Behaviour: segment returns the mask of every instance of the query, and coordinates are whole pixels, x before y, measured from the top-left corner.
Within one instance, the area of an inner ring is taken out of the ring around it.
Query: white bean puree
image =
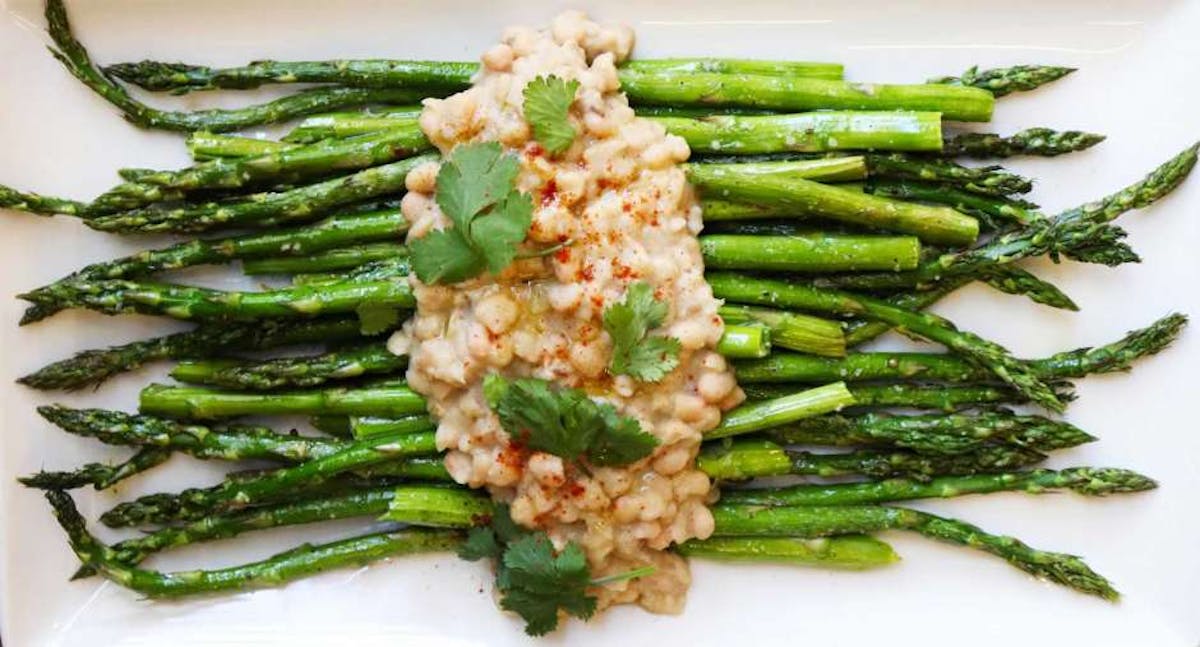
[[[706,281],[696,236],[701,228],[701,209],[678,164],[690,156],[687,144],[655,123],[637,118],[620,89],[616,66],[630,54],[634,38],[630,28],[597,24],[578,11],[556,17],[548,29],[513,27],[482,57],[483,68],[472,88],[448,98],[426,100],[419,124],[444,155],[460,143],[497,141],[521,160],[517,188],[531,195],[536,211],[523,251],[534,251],[568,241],[572,243],[551,256],[518,260],[504,272],[450,285],[425,285],[412,276],[418,314],[389,342],[393,352],[409,354],[408,383],[428,399],[430,411],[438,420],[437,440],[452,478],[510,504],[512,517],[521,525],[544,530],[559,548],[573,540],[585,549],[593,578],[654,564],[654,575],[596,588],[599,606],[633,602],[657,613],[679,613],[691,578],[686,561],[667,550],[672,544],[711,535],[710,480],[693,465],[703,432],[719,424],[722,413],[745,398],[724,358],[714,350],[724,328]],[[525,449],[505,432],[483,397],[482,380],[493,371],[508,377],[534,377],[581,389],[636,419],[661,442],[652,455],[628,466],[591,468],[589,476],[553,455]],[[645,383],[607,373],[612,344],[601,323],[604,309],[622,301],[630,283],[646,281],[670,310],[661,332],[681,341],[680,365],[659,383]],[[537,144],[523,115],[523,89],[534,78],[551,75],[581,83],[569,115],[579,135],[566,152],[552,158]],[[410,241],[451,224],[434,201],[437,163],[411,172],[401,209],[411,223]]]

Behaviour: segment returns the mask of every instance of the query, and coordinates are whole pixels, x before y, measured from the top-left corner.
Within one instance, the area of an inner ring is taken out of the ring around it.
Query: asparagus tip
[[[90,565],[81,565],[71,576],[68,581],[75,581],[85,579],[90,577],[96,575],[96,570]]]
[[[1131,470],[1116,468],[1069,468],[1060,472],[1073,480],[1068,486],[1072,491],[1089,496],[1106,496],[1112,494],[1148,491],[1158,487],[1157,481]]]
[[[30,488],[45,490],[56,489],[56,486],[61,488],[61,477],[66,473],[60,472],[40,471],[33,474],[18,477],[17,481],[23,485]]]
[[[47,490],[45,495],[52,508],[53,512],[61,527],[66,532],[69,544],[84,566],[94,566],[101,557],[100,553],[104,547],[92,536],[87,532],[84,519],[79,513],[72,498],[65,492],[61,490]]]

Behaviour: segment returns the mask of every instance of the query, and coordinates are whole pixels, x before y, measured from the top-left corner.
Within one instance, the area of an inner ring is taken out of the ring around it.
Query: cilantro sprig
[[[491,525],[472,528],[458,552],[460,557],[470,562],[490,558],[496,563],[496,585],[501,595],[500,606],[521,616],[526,621],[525,632],[533,637],[547,634],[557,627],[560,609],[570,615],[586,620],[595,613],[597,600],[586,592],[587,587],[652,574],[654,569],[649,567],[599,579],[591,578],[584,552],[576,542],[570,542],[560,551],[556,551],[545,532],[523,529],[512,520],[507,506],[497,504]]]
[[[528,195],[517,191],[514,184],[520,168],[517,158],[504,153],[498,142],[459,145],[455,148],[442,165],[436,180],[436,200],[443,213],[454,223],[455,227],[431,232],[410,244],[413,272],[425,283],[456,283],[475,277],[487,270],[497,274],[513,261],[517,247],[525,238],[532,221],[533,204]]]
[[[628,287],[624,301],[607,308],[603,315],[603,326],[612,339],[613,349],[609,370],[613,375],[628,375],[643,382],[658,382],[676,367],[681,346],[677,339],[669,337],[648,337],[649,331],[662,325],[668,313],[667,303],[656,300],[651,286],[644,282],[636,282]]]
[[[553,156],[569,149],[577,134],[568,117],[569,110],[580,84],[576,80],[568,81],[556,76],[540,76],[529,82],[523,91],[524,103],[524,117],[533,129],[535,138],[542,147]]]
[[[496,411],[505,430],[531,449],[549,453],[574,461],[584,455],[592,465],[611,466],[627,464],[649,455],[659,443],[655,437],[643,430],[636,419],[619,414],[613,406],[594,401],[581,390],[555,387],[548,381],[530,378],[509,381],[493,373],[484,380],[484,392],[490,406]]]

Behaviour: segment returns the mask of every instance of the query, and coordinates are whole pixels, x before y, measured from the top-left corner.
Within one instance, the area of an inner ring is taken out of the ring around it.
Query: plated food
[[[1098,495],[1150,489],[1154,481],[1120,469],[1026,470],[1050,451],[1093,439],[1064,421],[1001,407],[1031,403],[1058,412],[1069,395],[1068,379],[1119,369],[1168,345],[1185,321],[1175,314],[1110,345],[1027,361],[920,308],[976,279],[1055,307],[1074,307],[1061,290],[1012,264],[1038,254],[1113,265],[1136,259],[1111,219],[1169,193],[1192,170],[1194,146],[1114,196],[1048,217],[1020,198],[1030,181],[1000,168],[961,166],[950,157],[1065,153],[1097,144],[1098,135],[1033,129],[1011,136],[943,132],[944,122],[986,120],[997,95],[1036,88],[1067,71],[1023,66],[907,87],[843,83],[838,65],[730,60],[631,60],[633,33],[565,13],[544,29],[514,28],[476,64],[399,61],[264,62],[227,70],[147,61],[98,70],[71,35],[60,2],[46,11],[59,56],[69,70],[141,125],[186,131],[197,165],[177,171],[124,170],[122,184],[87,204],[5,190],[0,205],[74,216],[101,232],[226,233],[93,266],[26,294],[28,324],[67,308],[150,313],[200,322],[195,331],[82,354],[23,378],[36,388],[80,388],[155,359],[181,359],[172,376],[192,386],[150,385],[137,414],[47,406],[42,415],[68,431],[138,448],[128,463],[30,476],[26,483],[45,488],[86,574],[99,573],[149,595],[182,595],[278,582],[339,565],[423,550],[457,550],[463,558],[494,560],[501,606],[522,616],[530,634],[552,631],[562,613],[588,618],[604,606],[632,602],[661,613],[682,609],[690,576],[683,555],[861,568],[887,565],[896,555],[870,532],[900,528],[995,553],[1030,572],[1105,598],[1117,594],[1075,556],[1040,551],[960,522],[884,503],[975,492],[1060,489]],[[278,465],[207,488],[130,500],[101,517],[110,526],[156,526],[151,534],[107,547],[88,534],[64,490],[91,484],[103,488],[162,462],[172,451],[225,460],[264,459]],[[302,547],[244,567],[171,575],[138,565],[157,550],[261,528],[349,517],[382,517],[405,526],[317,547]],[[112,77],[154,90],[185,91],[302,82],[325,84],[263,106],[192,114],[157,111],[133,99]],[[144,279],[162,270],[234,260],[252,274],[294,274],[292,285],[262,292],[225,292]],[[850,349],[893,328],[941,344],[949,353],[863,353]],[[279,412],[316,415],[321,437],[211,420]],[[219,135],[314,113],[280,141]],[[305,343],[329,345],[322,354],[249,359],[237,353]],[[789,475],[849,479],[766,487],[752,479]]]

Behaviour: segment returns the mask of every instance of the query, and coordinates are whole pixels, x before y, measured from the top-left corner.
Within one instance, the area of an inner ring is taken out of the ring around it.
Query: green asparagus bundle
[[[1064,406],[1049,387],[1028,368],[1016,360],[1002,347],[965,331],[960,331],[949,322],[934,315],[902,309],[884,301],[843,292],[820,290],[771,279],[760,279],[729,273],[709,273],[707,277],[715,296],[735,302],[756,305],[781,306],[838,315],[856,315],[901,327],[913,334],[941,344],[991,372],[998,378],[1029,397],[1032,401],[1058,412]]]
[[[189,131],[193,130],[228,131],[338,109],[378,103],[412,104],[426,96],[424,92],[407,89],[380,88],[370,89],[348,88],[321,88],[290,95],[262,105],[235,110],[205,110],[193,112],[173,112],[154,109],[136,100],[94,65],[85,49],[72,34],[63,0],[47,0],[45,13],[48,23],[48,32],[55,46],[50,51],[75,77],[120,110],[129,121],[142,127]]]
[[[353,174],[294,189],[250,195],[239,201],[189,204],[179,207],[153,206],[86,219],[85,224],[99,231],[125,233],[142,232],[146,233],[159,232],[184,233],[231,227],[263,227],[310,221],[333,210],[374,198],[402,193],[405,179],[409,171],[424,163],[436,160],[433,155],[423,155],[365,169]]]
[[[202,323],[194,330],[77,355],[20,379],[35,388],[79,388],[158,359],[183,360],[170,375],[193,386],[149,385],[140,394],[140,414],[43,406],[38,412],[65,431],[136,451],[125,462],[29,475],[21,482],[44,490],[83,567],[150,596],[175,596],[275,584],[336,567],[418,552],[457,550],[474,558],[509,550],[517,541],[499,530],[508,509],[452,483],[423,397],[398,380],[408,364],[375,337],[399,327],[401,311],[412,307],[405,220],[396,207],[411,169],[438,159],[418,123],[417,101],[466,89],[479,64],[403,60],[263,61],[228,69],[149,61],[98,68],[71,34],[61,0],[45,6],[55,54],[69,71],[141,127],[186,131],[196,164],[180,170],[121,169],[122,183],[89,203],[0,188],[0,207],[78,217],[95,230],[122,233],[258,230],[184,242],[87,267],[21,296],[32,304],[22,324],[71,308],[155,314]],[[1095,440],[1068,422],[996,408],[1028,402],[1058,411],[1071,396],[1069,379],[1122,370],[1171,343],[1187,320],[1176,313],[1111,344],[1027,361],[922,309],[973,280],[1059,308],[1079,309],[1062,290],[1012,263],[1039,255],[1112,265],[1138,260],[1112,219],[1168,195],[1197,162],[1195,145],[1123,191],[1048,218],[1024,198],[1033,181],[998,166],[967,167],[951,157],[1053,156],[1088,149],[1104,139],[1092,133],[1031,128],[1009,135],[944,132],[943,121],[986,121],[998,96],[1033,89],[1070,73],[1068,67],[1028,66],[968,72],[921,85],[869,85],[843,81],[839,64],[721,59],[629,61],[618,70],[622,86],[640,114],[686,140],[697,158],[682,169],[700,192],[708,232],[698,240],[726,329],[716,350],[732,361],[749,401],[729,411],[705,437],[696,466],[721,485],[714,537],[673,547],[680,555],[845,568],[876,568],[897,559],[890,546],[864,534],[897,529],[994,553],[1027,572],[1112,600],[1117,592],[1075,556],[1041,551],[959,521],[882,503],[993,492],[1066,490],[1096,496],[1153,489],[1154,480],[1122,469],[1023,470],[1055,451]],[[353,517],[381,518],[413,527],[293,549],[251,564],[212,571],[161,573],[137,567],[157,551],[255,530]],[[160,464],[176,452],[204,459],[256,462],[252,471],[233,471],[217,485],[126,500],[100,517],[109,526],[163,526],[109,547],[90,535],[65,490],[89,485],[101,489]],[[158,111],[133,98],[114,78],[157,91],[185,92],[299,82],[328,84],[240,110]],[[163,282],[158,272],[240,259],[246,274],[294,274],[290,287],[228,292]],[[892,328],[945,346],[951,353],[846,352]],[[308,436],[255,425],[197,423],[247,415],[315,416],[329,436]],[[281,141],[219,134],[311,114]],[[543,534],[519,530],[553,569],[575,558],[578,546],[553,547]],[[645,568],[593,580],[579,551],[579,591],[645,575]],[[239,353],[314,342],[325,348],[301,355],[248,359]],[[755,478],[844,479],[766,487]],[[532,631],[549,630],[560,606],[554,603],[539,625],[524,614]],[[506,601],[513,568],[506,553],[499,561]],[[486,536],[502,544],[490,553],[473,544]]]
[[[16,381],[34,388],[72,390],[98,385],[117,374],[133,370],[151,362],[168,359],[198,359],[237,350],[261,350],[299,344],[332,343],[361,338],[362,325],[357,318],[320,318],[311,320],[261,320],[245,323],[221,323],[203,324],[192,330],[102,349],[83,351],[67,359],[53,363]]]
[[[341,172],[359,170],[392,162],[429,150],[430,144],[414,122],[408,126],[342,141],[322,142],[306,146],[290,147],[274,152],[238,159],[218,159],[179,171],[165,171],[140,175],[137,180],[117,186],[94,200],[87,208],[88,216],[129,210],[172,199],[178,199],[198,190],[228,190],[268,184],[294,184],[301,180]]]
[[[194,240],[157,250],[150,250],[120,259],[90,265],[45,287],[35,289],[19,296],[36,304],[22,319],[22,324],[32,323],[56,312],[70,302],[74,283],[103,280],[127,279],[156,272],[208,264],[225,263],[235,259],[252,259],[266,257],[311,258],[314,252],[339,249],[348,244],[393,239],[407,231],[408,224],[397,208],[332,216],[314,224],[288,230],[274,231],[217,239]]]
[[[872,353],[852,353],[840,358],[825,358],[796,353],[777,353],[768,358],[742,361],[736,365],[740,383],[772,382],[811,382],[822,383],[834,380],[861,381],[918,379],[951,382],[978,382],[989,380],[989,372],[960,358],[945,354],[876,352]],[[1176,313],[1167,316],[1142,329],[1132,331],[1118,341],[1099,347],[1086,347],[1056,354],[1043,359],[1029,360],[1025,362],[1034,373],[1043,379],[1056,380],[1084,377],[1091,374],[1128,370],[1134,360],[1160,352],[1176,339],[1187,322],[1187,316]]]

